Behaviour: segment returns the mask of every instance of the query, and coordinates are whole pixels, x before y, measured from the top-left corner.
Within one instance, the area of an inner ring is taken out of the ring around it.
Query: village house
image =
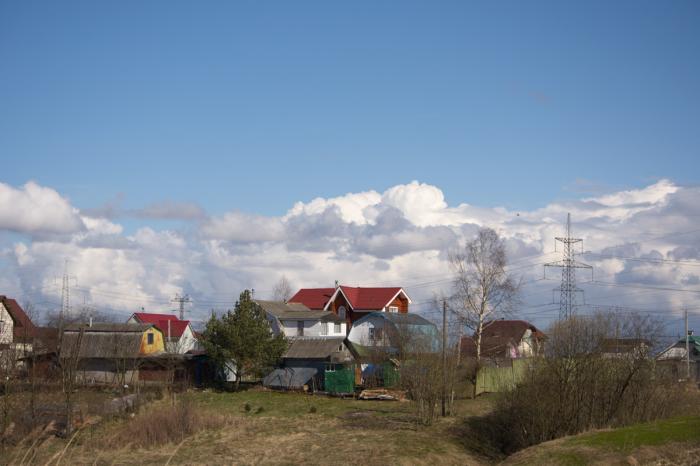
[[[135,313],[128,319],[127,323],[152,324],[162,332],[165,340],[165,351],[169,353],[182,354],[192,351],[196,351],[201,349],[199,342],[189,320],[180,320],[175,316],[170,314],[150,313],[141,312]]]
[[[353,362],[353,358],[344,343],[344,337],[296,337],[291,339],[288,348],[282,357],[282,363],[280,367],[275,369],[263,379],[263,385],[269,388],[318,391],[326,390],[326,375],[330,372],[334,372],[349,368]],[[352,386],[348,392],[352,391]]]
[[[62,364],[72,360],[77,363],[77,378],[80,383],[95,383],[123,385],[136,383],[139,379],[139,370],[147,359],[162,355],[165,351],[163,334],[154,324],[120,323],[95,323],[91,325],[69,325],[64,331],[59,355]]]
[[[367,385],[368,381],[385,385],[401,359],[408,359],[417,355],[439,351],[440,347],[439,333],[435,324],[416,314],[404,314],[384,312],[373,312],[356,321],[349,333],[346,341],[348,347],[356,361],[355,376],[355,384],[360,385]]]
[[[18,348],[31,350],[31,343],[38,330],[16,300],[0,295],[0,347],[9,348]]]
[[[700,383],[700,336],[693,335],[691,330],[687,338],[682,338],[677,341],[663,350],[656,356],[656,360],[659,367],[677,379],[685,379],[690,371],[690,380],[694,380]]]
[[[481,358],[495,362],[505,359],[514,359],[531,357],[541,353],[546,338],[544,333],[528,322],[521,320],[495,320],[486,323],[483,328],[481,340]],[[467,358],[476,357],[476,341],[474,336],[463,336],[460,342],[461,356]]]
[[[632,338],[607,338],[602,340],[601,345],[601,353],[603,357],[614,358],[641,357],[646,357],[651,349],[651,343],[648,339]]]
[[[402,314],[408,313],[411,300],[404,290],[399,287],[351,287],[343,285],[339,285],[334,288],[302,288],[287,301],[291,303],[299,303],[315,311],[331,311],[341,319],[347,322],[348,329],[359,319],[373,312],[382,312]]]
[[[287,303],[280,301],[274,301],[254,300],[265,312],[274,335],[281,334],[287,338],[298,337],[344,337],[346,333],[346,322],[334,313],[330,311],[312,310],[300,303]]]

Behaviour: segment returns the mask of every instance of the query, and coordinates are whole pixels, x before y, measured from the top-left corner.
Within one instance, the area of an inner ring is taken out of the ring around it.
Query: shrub
[[[644,349],[623,353],[609,353],[605,344],[610,334],[618,335],[626,329],[618,316],[598,315],[593,318],[573,318],[556,324],[550,331],[546,357],[533,360],[523,380],[513,389],[499,395],[493,413],[482,419],[472,421],[471,434],[482,435],[495,449],[508,454],[531,445],[596,428],[616,427],[668,417],[676,413],[682,393],[675,384],[663,378],[656,370],[654,360],[650,358]],[[637,328],[636,337],[651,335],[643,340],[649,342],[653,333],[653,327],[650,322],[648,330]],[[642,320],[637,317],[636,326]]]
[[[311,406],[309,409],[309,413],[314,414],[318,411],[317,410],[316,406]]]
[[[137,447],[147,447],[169,443],[179,443],[187,437],[204,430],[223,427],[226,423],[226,417],[200,413],[190,402],[182,399],[174,405],[163,403],[159,403],[142,412],[126,423],[121,430],[113,438],[111,442],[113,446],[131,445]]]
[[[250,404],[251,403],[246,402],[244,406],[244,409],[247,413],[251,411],[252,407]]]

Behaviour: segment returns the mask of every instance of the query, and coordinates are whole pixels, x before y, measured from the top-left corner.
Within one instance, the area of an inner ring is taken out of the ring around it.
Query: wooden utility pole
[[[446,350],[447,342],[447,326],[446,319],[447,309],[446,300],[443,299],[442,333],[442,370],[443,374],[442,397],[441,412],[443,417],[446,416],[446,401],[447,393],[446,395],[447,385],[447,354]]]
[[[687,379],[689,382],[690,378],[690,362],[689,339],[690,334],[689,336],[688,316],[688,312],[686,308],[685,313],[685,329],[686,347]]]

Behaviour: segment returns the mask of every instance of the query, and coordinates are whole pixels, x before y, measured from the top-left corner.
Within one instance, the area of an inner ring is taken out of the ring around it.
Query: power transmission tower
[[[178,294],[176,294],[175,298],[171,301],[179,303],[179,318],[180,320],[184,320],[184,307],[185,303],[187,303],[191,302],[189,295],[186,294],[182,296]]]
[[[68,268],[68,259],[65,259],[64,269],[64,273],[62,277],[62,291],[61,308],[59,316],[59,331],[62,331],[63,322],[66,317],[70,315],[71,311],[70,300],[70,284],[71,280],[75,280],[76,277],[69,275]]]
[[[576,286],[576,269],[590,269],[592,274],[592,266],[581,262],[576,261],[575,256],[574,245],[580,242],[583,247],[582,238],[573,238],[571,228],[571,215],[567,213],[566,236],[555,238],[555,250],[557,241],[564,244],[563,256],[562,260],[545,264],[545,271],[547,267],[558,267],[562,269],[561,286],[553,291],[560,291],[560,310],[559,319],[567,319],[573,316],[576,305],[576,293],[584,291]]]

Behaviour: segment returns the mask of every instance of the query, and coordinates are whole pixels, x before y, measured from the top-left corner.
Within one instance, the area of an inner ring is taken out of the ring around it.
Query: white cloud
[[[0,183],[0,229],[23,233],[54,234],[74,233],[83,229],[84,225],[76,209],[71,206],[68,200],[62,197],[53,189],[40,186],[31,180],[19,189],[14,188],[4,183]]]
[[[7,266],[0,282],[33,299],[59,300],[60,290],[54,279],[62,273],[64,261],[68,257],[72,274],[78,276],[77,301],[84,294],[98,307],[132,311],[142,306],[151,310],[169,310],[175,292],[189,292],[195,301],[193,316],[204,319],[211,308],[226,309],[243,288],[255,287],[259,296],[265,296],[283,273],[297,286],[332,286],[335,280],[354,285],[404,285],[416,302],[426,301],[433,291],[448,290],[450,282],[445,252],[471,238],[480,226],[494,227],[506,240],[514,270],[532,284],[524,291],[526,306],[550,302],[558,271],[547,271],[548,280],[541,280],[543,263],[560,258],[554,251],[554,237],[562,235],[566,213],[571,211],[575,236],[585,238],[585,248],[603,255],[580,258],[595,266],[596,280],[627,285],[693,287],[700,283],[698,269],[666,262],[634,262],[610,256],[696,261],[700,243],[699,188],[678,186],[664,179],[647,187],[568,202],[554,202],[534,210],[515,213],[502,208],[477,207],[464,202],[450,207],[439,187],[417,182],[393,186],[384,192],[366,191],[328,199],[318,198],[306,203],[298,202],[281,218],[233,211],[201,221],[194,230],[159,230],[150,225],[127,234],[119,223],[82,214],[54,190],[29,183],[19,190],[0,184],[0,205],[35,205],[43,206],[28,217],[10,222],[0,214],[0,229],[28,234],[2,253]],[[630,290],[582,284],[591,278],[582,273],[578,275],[590,303],[613,303],[660,309],[689,303],[691,296],[681,293]],[[549,306],[527,316],[535,321],[557,315]],[[62,222],[63,229],[48,227]]]

